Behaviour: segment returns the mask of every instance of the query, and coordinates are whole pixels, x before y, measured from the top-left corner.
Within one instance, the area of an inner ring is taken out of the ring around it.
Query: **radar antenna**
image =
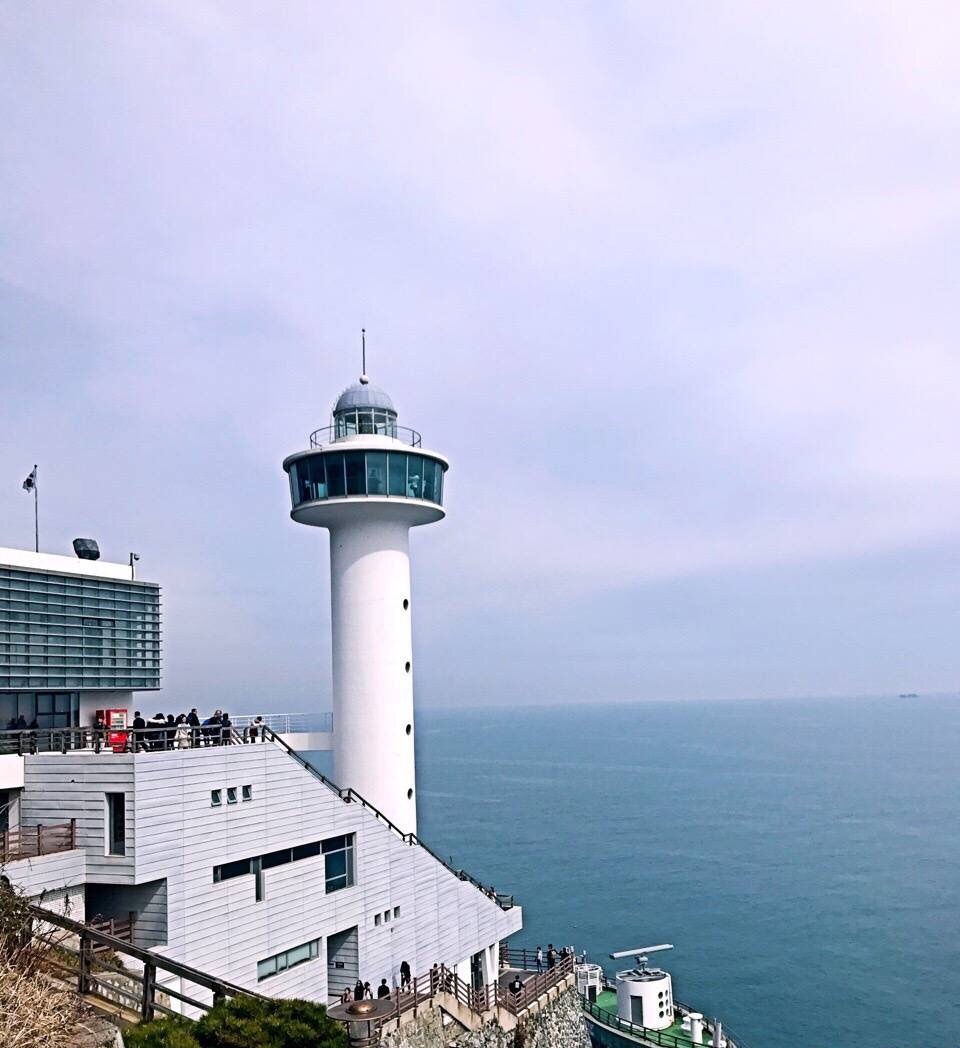
[[[620,959],[631,956],[635,957],[638,966],[641,970],[645,969],[649,954],[674,949],[673,944],[657,944],[659,945],[648,946],[620,951],[610,954],[610,959]]]
[[[366,356],[365,333],[365,328],[361,328],[362,344],[362,369],[360,379],[361,384],[367,384],[369,381],[366,371]]]

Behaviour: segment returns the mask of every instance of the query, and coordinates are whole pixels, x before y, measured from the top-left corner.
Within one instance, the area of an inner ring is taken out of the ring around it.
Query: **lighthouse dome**
[[[347,387],[340,395],[334,408],[334,415],[358,409],[368,409],[383,410],[396,415],[396,410],[390,397],[383,389],[370,383],[366,376],[361,376],[359,381]]]

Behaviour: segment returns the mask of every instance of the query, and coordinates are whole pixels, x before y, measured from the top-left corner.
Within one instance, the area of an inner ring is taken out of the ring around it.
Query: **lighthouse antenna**
[[[362,342],[362,367],[361,374],[366,375],[366,358],[365,335],[365,328],[361,328]]]

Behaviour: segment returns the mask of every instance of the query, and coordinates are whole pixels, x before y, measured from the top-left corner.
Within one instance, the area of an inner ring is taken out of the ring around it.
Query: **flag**
[[[37,480],[37,467],[35,466],[30,474],[23,482],[22,486],[24,490],[28,492],[35,489]]]

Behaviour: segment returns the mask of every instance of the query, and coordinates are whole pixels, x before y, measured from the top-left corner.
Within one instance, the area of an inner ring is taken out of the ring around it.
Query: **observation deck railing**
[[[10,830],[0,832],[0,862],[11,862],[71,850],[76,847],[76,820],[72,819],[62,824],[23,826]]]
[[[333,715],[331,710],[317,713],[284,713],[262,714],[262,724],[280,734],[309,733],[331,733],[333,729]],[[257,714],[244,714],[232,716],[233,725],[240,731],[254,726]]]
[[[442,866],[459,879],[470,883],[504,910],[513,909],[515,898],[482,883],[464,870],[456,868],[444,860],[413,833],[405,833],[361,795],[351,788],[342,788],[327,778],[282,739],[280,732],[265,725],[258,733],[259,737],[254,742],[248,727],[213,725],[196,727],[158,725],[140,729],[62,728],[50,729],[0,731],[0,753],[14,753],[23,756],[46,752],[68,753],[78,751],[139,753],[238,745],[274,743],[346,803],[358,803],[388,827],[406,844],[420,847]]]
[[[329,426],[318,429],[311,433],[309,440],[311,448],[320,448],[333,444],[344,443],[357,436],[380,436],[392,438],[412,447],[422,447],[421,433],[408,427],[386,424],[361,422],[357,427],[345,430],[341,427]]]

